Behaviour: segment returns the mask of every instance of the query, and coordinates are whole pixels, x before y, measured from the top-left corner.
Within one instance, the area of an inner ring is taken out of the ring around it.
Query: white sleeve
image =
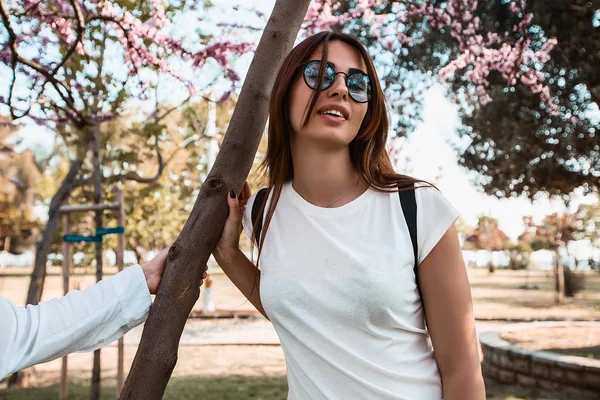
[[[142,269],[139,265],[135,265],[82,291],[71,291],[64,297],[25,307],[17,306],[5,298],[0,298],[0,379],[11,373],[35,364],[49,361],[73,352],[95,350],[112,342],[123,336],[127,331],[145,321],[152,302]]]
[[[436,188],[429,187],[415,189],[417,208],[417,226],[418,248],[419,252],[418,256],[420,264],[424,260],[446,232],[454,223],[460,214],[441,193]]]

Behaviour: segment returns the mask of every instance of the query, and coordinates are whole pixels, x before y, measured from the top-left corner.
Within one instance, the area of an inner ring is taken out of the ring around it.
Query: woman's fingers
[[[244,185],[244,186],[239,196],[239,203],[240,207],[245,207],[249,198],[251,197],[251,191],[250,187],[246,181]]]
[[[213,253],[217,259],[223,259],[232,255],[239,247],[239,239],[242,227],[241,221],[242,217],[240,214],[241,210],[238,199],[234,191],[232,189],[227,195],[227,202],[229,209],[229,214],[222,231],[221,236]]]
[[[234,225],[232,226],[236,226],[240,223],[241,217],[239,211],[240,204],[236,195],[232,189],[229,194],[227,200],[229,208],[229,214],[228,221]]]
[[[242,190],[242,195],[239,197],[242,197],[246,200],[250,198],[252,194],[251,191],[251,189],[247,181],[245,183]]]

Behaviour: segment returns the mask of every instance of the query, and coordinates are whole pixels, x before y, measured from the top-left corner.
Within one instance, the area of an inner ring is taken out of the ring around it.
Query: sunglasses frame
[[[344,75],[344,79],[347,89],[349,79],[354,75],[366,76],[369,79],[367,91],[367,101],[359,101],[352,95],[350,90],[348,90],[348,94],[355,102],[363,104],[367,103],[371,100],[372,94],[371,79],[369,75],[363,72],[359,71],[353,72],[349,75],[343,72],[336,72],[334,66],[330,62],[326,62],[326,67],[325,74],[327,74],[327,67],[332,69],[334,78],[328,86],[321,88],[321,92],[328,89],[333,85],[338,74]],[[298,65],[298,68],[303,68],[302,73],[304,81],[307,86],[313,90],[318,90],[312,87],[308,82],[306,76],[306,68],[309,64],[314,63],[319,63],[319,69],[323,60],[312,60],[303,62]]]

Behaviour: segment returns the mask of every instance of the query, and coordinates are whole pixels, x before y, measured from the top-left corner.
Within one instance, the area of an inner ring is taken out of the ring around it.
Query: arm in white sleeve
[[[129,330],[145,321],[152,302],[143,271],[139,265],[135,265],[82,291],[71,291],[64,297],[43,302],[36,306],[30,305],[26,307],[17,306],[4,298],[0,298],[0,379],[11,373],[35,364],[49,361],[73,352],[95,350],[112,342],[123,336]]]

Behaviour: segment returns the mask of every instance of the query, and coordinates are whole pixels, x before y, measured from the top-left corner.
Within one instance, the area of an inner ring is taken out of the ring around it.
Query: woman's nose
[[[345,76],[342,72],[336,74],[336,76],[332,85],[327,91],[329,96],[332,97],[337,95],[341,96],[346,101],[348,97],[348,90],[346,85]]]

